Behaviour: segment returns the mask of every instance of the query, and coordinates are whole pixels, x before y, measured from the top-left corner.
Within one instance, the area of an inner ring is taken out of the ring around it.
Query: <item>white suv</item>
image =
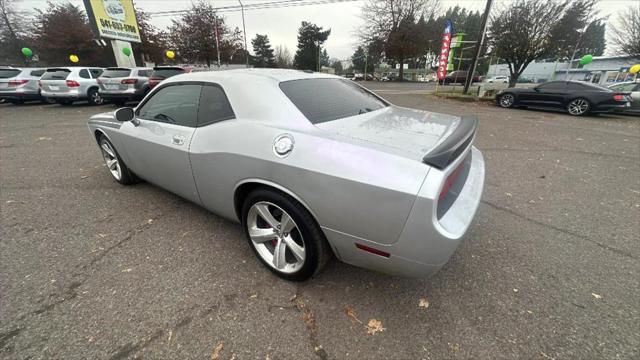
[[[103,100],[99,93],[99,87],[96,79],[101,75],[104,69],[100,68],[80,67],[60,67],[47,69],[40,80],[41,95],[46,98],[53,100],[63,105],[71,105],[74,101],[81,100],[87,100],[90,105],[99,105],[103,103]]]

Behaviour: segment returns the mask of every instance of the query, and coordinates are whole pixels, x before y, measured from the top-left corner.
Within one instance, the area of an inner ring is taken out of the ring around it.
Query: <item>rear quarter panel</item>
[[[239,184],[249,181],[262,181],[277,184],[303,201],[323,228],[366,239],[381,244],[390,244],[397,241],[429,167],[419,162],[380,152],[373,149],[338,141],[318,130],[284,129],[267,125],[258,121],[230,120],[196,129],[190,149],[194,177],[202,202],[206,208],[228,218],[237,219],[234,204],[234,191]],[[277,157],[273,150],[274,138],[283,133],[290,133],[295,138],[295,145],[291,154],[284,158]]]

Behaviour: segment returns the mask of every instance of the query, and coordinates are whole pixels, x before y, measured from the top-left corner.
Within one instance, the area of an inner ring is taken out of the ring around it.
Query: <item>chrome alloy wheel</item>
[[[575,99],[571,101],[568,105],[567,109],[570,114],[573,115],[582,115],[586,113],[589,108],[589,104],[586,100],[579,98],[580,99]]]
[[[105,140],[102,140],[100,145],[102,154],[106,165],[114,178],[119,181],[122,177],[122,171],[117,157],[115,151],[109,142]]]
[[[306,252],[304,244],[302,240],[302,235],[292,217],[280,207],[272,203],[264,201],[260,201],[252,205],[248,212],[246,225],[252,244],[262,259],[268,264],[278,271],[284,273],[292,273],[298,271],[304,264],[306,257]]]
[[[514,96],[508,93],[503,95],[500,98],[500,105],[505,108],[508,108],[512,106],[514,102]]]
[[[94,91],[90,94],[92,102],[97,105],[101,105],[103,103],[103,99],[101,95],[100,95],[98,91]]]

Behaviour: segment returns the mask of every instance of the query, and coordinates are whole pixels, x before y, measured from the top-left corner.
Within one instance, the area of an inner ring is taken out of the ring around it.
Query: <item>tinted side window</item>
[[[157,91],[138,111],[138,116],[143,119],[191,127],[196,127],[198,110],[198,104],[202,86],[194,84],[186,84],[184,85],[177,85],[167,86]]]
[[[83,78],[89,79],[90,77],[88,70],[84,69],[81,69],[79,73],[79,76]]]
[[[149,77],[151,73],[151,71],[149,70],[138,70],[138,76],[141,77]]]
[[[98,69],[94,68],[89,70],[90,71],[93,78],[97,78],[102,74],[104,70],[102,69]]]
[[[221,87],[217,85],[203,85],[199,104],[198,117],[198,126],[204,126],[221,121],[235,118],[235,116],[226,95]]]
[[[538,87],[540,90],[547,91],[564,90],[565,88],[565,83],[561,82],[552,82],[541,85]]]
[[[590,87],[582,84],[576,83],[568,83],[567,85],[567,89],[570,90],[590,90]]]

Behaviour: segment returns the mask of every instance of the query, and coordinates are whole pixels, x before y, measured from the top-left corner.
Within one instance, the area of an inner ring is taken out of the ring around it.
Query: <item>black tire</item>
[[[320,272],[329,260],[332,254],[327,241],[319,226],[311,214],[297,201],[288,195],[276,190],[264,187],[256,189],[249,194],[244,201],[242,208],[241,216],[242,224],[246,238],[255,255],[268,269],[281,278],[290,281],[302,281],[306,280]],[[259,254],[250,237],[247,222],[249,211],[252,206],[259,202],[268,202],[276,205],[286,212],[294,221],[301,236],[300,240],[304,243],[305,255],[305,259],[303,264],[299,270],[291,273],[285,273],[278,270],[264,260]]]
[[[49,98],[47,98],[46,97],[41,99],[41,103],[46,105],[47,104],[54,104],[57,102],[53,99]]]
[[[507,92],[502,94],[497,98],[497,103],[499,107],[506,108],[510,108],[514,106],[516,101],[515,100],[515,96],[513,93]]]
[[[130,185],[136,183],[138,179],[129,169],[119,155],[117,151],[113,145],[106,136],[100,135],[98,139],[98,144],[102,153],[104,151],[102,148],[103,144],[106,143],[113,149],[114,154],[120,166],[121,172],[120,180],[117,178],[109,171],[110,174],[114,180],[123,185]]]
[[[89,89],[87,94],[88,98],[87,100],[90,106],[91,105],[99,105],[103,104],[104,100],[100,95],[98,91],[98,89],[92,88],[90,89]]]

